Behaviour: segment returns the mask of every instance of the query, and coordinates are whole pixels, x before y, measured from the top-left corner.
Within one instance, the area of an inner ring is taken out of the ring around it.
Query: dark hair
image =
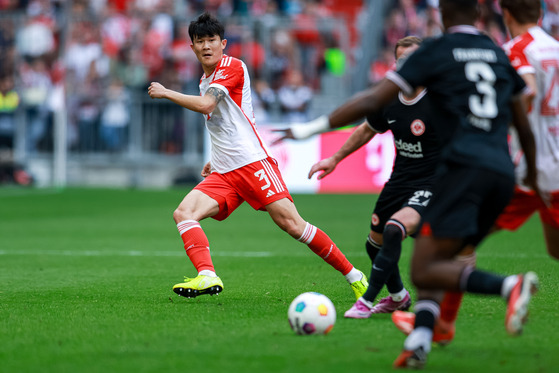
[[[415,45],[421,45],[422,41],[422,39],[416,36],[406,36],[406,37],[399,39],[395,45],[394,50],[394,54],[396,58],[396,54],[397,50],[400,46],[406,48]]]
[[[188,32],[190,37],[193,42],[196,37],[198,38],[218,35],[222,41],[224,38],[224,27],[222,23],[215,17],[206,11],[205,13],[201,14],[198,18],[190,23]]]
[[[540,17],[541,13],[541,0],[500,0],[500,5],[503,10],[506,9],[512,16],[515,20],[521,24],[533,23],[537,23]]]

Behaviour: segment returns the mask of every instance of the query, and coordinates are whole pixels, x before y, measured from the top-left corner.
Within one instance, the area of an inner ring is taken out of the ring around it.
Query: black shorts
[[[416,187],[410,188],[394,187],[387,183],[379,196],[374,209],[371,221],[371,230],[378,233],[382,233],[385,225],[392,215],[404,207],[410,207],[417,211],[421,216],[431,198],[432,194],[430,187]]]
[[[443,238],[464,238],[464,245],[470,244],[477,245],[488,233],[497,218],[512,197],[514,185],[514,175],[504,175],[488,170],[457,165],[450,165],[438,183],[434,191],[434,196],[429,206],[423,214],[423,223],[428,223],[434,237]]]

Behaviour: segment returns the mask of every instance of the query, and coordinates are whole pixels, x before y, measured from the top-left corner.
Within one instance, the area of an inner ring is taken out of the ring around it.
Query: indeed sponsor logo
[[[421,142],[419,141],[416,143],[409,143],[405,142],[400,139],[394,141],[397,149],[402,151],[411,152],[422,153],[422,151]]]

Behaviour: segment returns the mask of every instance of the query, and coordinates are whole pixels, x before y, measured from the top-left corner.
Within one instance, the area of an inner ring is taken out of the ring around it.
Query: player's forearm
[[[332,156],[336,163],[336,164],[360,148],[368,142],[374,137],[376,133],[370,129],[366,122],[364,122],[356,128],[350,136],[338,151]]]
[[[353,123],[363,118],[372,113],[376,112],[389,103],[396,96],[399,91],[399,87],[387,79],[383,79],[380,83],[368,90],[356,94],[345,103],[332,112],[328,117],[330,128],[336,128]]]
[[[204,114],[208,114],[212,112],[215,107],[214,102],[210,100],[205,96],[200,96],[188,95],[184,94],[168,89],[167,88],[163,97],[187,109]]]
[[[536,171],[536,148],[534,136],[527,118],[525,112],[524,104],[520,98],[512,105],[513,121],[513,125],[517,131],[519,140],[526,159],[527,171],[530,174],[535,175]]]

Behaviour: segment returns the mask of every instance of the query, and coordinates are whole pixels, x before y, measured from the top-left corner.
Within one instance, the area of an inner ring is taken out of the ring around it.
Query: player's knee
[[[173,213],[173,218],[176,223],[187,220],[194,220],[191,214],[188,213],[188,211],[180,207],[176,208]]]
[[[392,244],[398,244],[405,238],[407,233],[405,228],[403,224],[397,220],[391,218],[386,224],[383,231],[383,237],[384,247],[387,243]]]

